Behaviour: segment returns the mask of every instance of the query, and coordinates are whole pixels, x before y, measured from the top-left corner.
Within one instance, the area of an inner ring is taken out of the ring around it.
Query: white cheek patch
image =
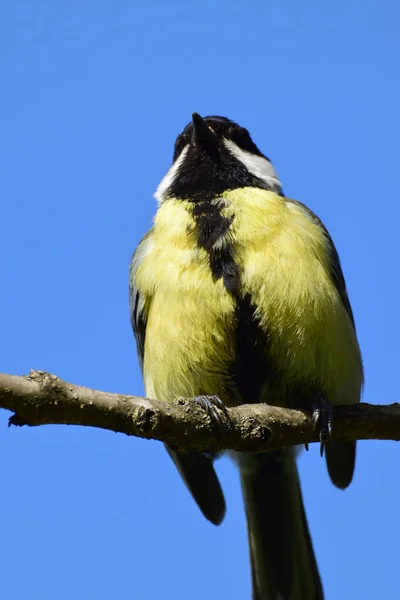
[[[237,159],[245,166],[248,171],[271,186],[280,189],[281,185],[276,172],[271,163],[265,158],[247,151],[242,150],[239,146],[229,139],[224,139],[225,146],[231,153]]]
[[[177,174],[178,170],[184,159],[188,151],[189,146],[186,146],[178,158],[161,181],[156,190],[154,196],[156,200],[161,204],[165,198],[166,193],[174,181]]]

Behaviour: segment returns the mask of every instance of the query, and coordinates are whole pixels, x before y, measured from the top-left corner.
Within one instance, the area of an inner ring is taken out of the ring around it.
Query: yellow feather
[[[270,192],[252,188],[225,192],[224,196],[229,202],[228,211],[235,215],[232,234],[236,243],[237,252],[236,259],[242,270],[242,294],[251,293],[261,325],[271,338],[268,353],[286,385],[302,382],[305,387],[324,390],[332,404],[353,403],[359,401],[362,382],[362,369],[360,352],[352,324],[330,275],[330,261],[327,239],[323,229],[301,205]]]
[[[137,271],[137,284],[148,306],[144,364],[144,377],[146,392],[150,397],[171,398],[181,395],[192,396],[203,394],[211,395],[218,393],[228,404],[233,392],[228,372],[229,365],[232,361],[234,350],[233,320],[234,310],[234,301],[224,288],[222,280],[214,281],[209,266],[207,252],[197,247],[194,221],[188,211],[189,203],[171,200],[162,204],[156,215],[152,237],[152,250],[148,252]]]
[[[362,383],[362,369],[360,353],[352,324],[330,275],[328,244],[324,231],[302,206],[268,191],[253,187],[224,192],[224,216],[235,216],[226,238],[218,241],[219,245],[233,240],[235,249],[235,259],[241,270],[241,295],[251,294],[262,327],[269,337],[268,354],[279,375],[282,397],[286,388],[296,384],[315,390],[324,390],[332,404],[353,403],[359,400]],[[144,364],[145,391],[150,397],[169,398],[179,395],[217,394],[229,405],[240,401],[235,395],[229,377],[235,350],[235,302],[224,286],[222,279],[215,281],[210,270],[208,253],[197,246],[195,223],[190,213],[191,203],[179,200],[166,200],[159,208],[145,255],[137,271],[137,285],[143,297],[148,319],[146,333]]]

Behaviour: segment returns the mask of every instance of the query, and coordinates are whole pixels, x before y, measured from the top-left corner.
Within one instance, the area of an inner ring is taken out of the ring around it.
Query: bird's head
[[[159,185],[155,195],[160,203],[169,197],[194,201],[211,199],[227,190],[251,186],[275,191],[278,195],[282,193],[280,182],[270,160],[261,152],[253,141],[248,131],[225,117],[213,116],[203,118],[197,113],[193,113],[192,120],[178,136],[175,143],[172,166]]]

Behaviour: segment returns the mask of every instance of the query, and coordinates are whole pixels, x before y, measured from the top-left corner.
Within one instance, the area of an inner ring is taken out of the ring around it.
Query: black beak
[[[202,117],[197,113],[192,114],[193,131],[193,135],[195,144],[200,147],[204,150],[209,154],[214,156],[218,154],[217,148],[218,146],[218,139],[216,135],[211,131]]]

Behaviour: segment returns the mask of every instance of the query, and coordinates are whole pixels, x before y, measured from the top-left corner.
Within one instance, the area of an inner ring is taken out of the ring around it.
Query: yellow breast
[[[191,396],[202,394],[217,394],[229,404],[229,398],[232,394],[232,387],[228,371],[234,358],[234,300],[225,289],[221,280],[215,281],[210,271],[208,254],[205,250],[198,248],[194,222],[189,212],[190,204],[182,201],[168,201],[161,205],[156,216],[148,251],[137,272],[138,286],[148,306],[144,362],[144,377],[146,393],[149,397],[172,398],[180,395]]]
[[[353,403],[359,400],[362,378],[361,357],[352,324],[330,275],[330,261],[328,241],[323,230],[303,207],[265,190],[247,188],[224,193],[224,216],[233,217],[229,232],[217,244],[233,243],[235,259],[241,270],[241,296],[250,295],[261,325],[269,341],[268,354],[279,375],[283,394],[286,387],[301,385],[326,391],[332,403]],[[143,260],[137,271],[137,283],[145,303],[147,318],[144,363],[145,394],[162,399],[180,395],[217,394],[228,404],[236,402],[230,377],[235,355],[235,308],[237,299],[227,292],[221,279],[213,280],[207,251],[198,247],[195,223],[190,213],[191,203],[169,199],[160,206]]]

